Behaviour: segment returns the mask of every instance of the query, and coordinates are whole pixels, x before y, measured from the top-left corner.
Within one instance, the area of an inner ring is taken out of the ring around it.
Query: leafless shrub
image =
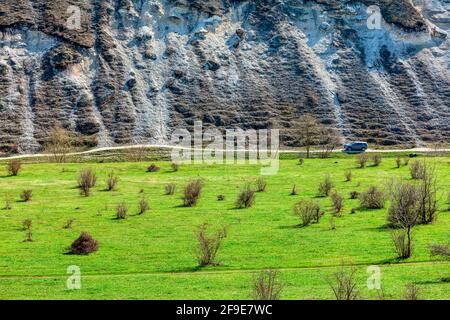
[[[33,241],[32,226],[32,220],[30,219],[26,219],[22,221],[23,230],[25,231],[25,235],[26,237],[24,241],[27,242],[31,242]]]
[[[21,170],[22,164],[20,160],[9,160],[7,164],[7,171],[9,176],[17,176]]]
[[[412,179],[419,180],[417,179],[422,179],[424,175],[425,165],[425,163],[420,161],[417,161],[417,160],[413,162],[412,163],[410,167],[410,172]]]
[[[202,189],[202,183],[200,180],[196,180],[191,182],[185,187],[183,200],[184,206],[191,207],[196,206],[200,197]]]
[[[51,159],[57,163],[65,163],[68,155],[72,150],[75,143],[74,137],[66,130],[62,128],[52,128],[49,133],[49,139],[46,145],[46,151],[52,155]]]
[[[326,158],[330,157],[331,153],[339,146],[340,142],[339,133],[335,129],[324,126],[325,125],[320,124],[318,130],[318,146],[320,150],[318,155],[322,158]]]
[[[63,227],[65,229],[70,229],[72,228],[75,221],[75,219],[68,219],[65,223]]]
[[[357,287],[357,283],[355,278],[356,274],[356,270],[353,266],[350,269],[346,270],[343,264],[338,271],[333,274],[333,279],[329,280],[329,284],[335,296],[336,300],[357,300],[359,295]]]
[[[177,172],[179,169],[179,164],[175,162],[172,162],[171,167],[173,171],[173,172]]]
[[[275,270],[265,270],[260,272],[260,273],[254,280],[252,297],[256,300],[268,301],[275,300],[279,300],[281,295],[282,290],[282,286],[278,279],[278,272]]]
[[[412,283],[408,283],[405,288],[404,299],[407,300],[417,300],[421,299],[419,297],[420,292],[419,288],[416,284]]]
[[[139,210],[138,214],[141,215],[147,212],[150,208],[148,201],[146,199],[142,198],[139,202]]]
[[[160,167],[155,164],[151,164],[147,169],[147,172],[158,172],[160,171]]]
[[[118,204],[116,208],[116,219],[118,220],[122,220],[127,219],[128,213],[128,208],[126,204],[124,203],[120,203],[122,204]]]
[[[361,194],[357,191],[351,191],[350,194],[350,199],[358,199],[360,195]]]
[[[218,195],[217,198],[218,201],[224,201],[225,200],[225,196],[221,194],[222,195]]]
[[[140,146],[136,147],[130,148],[126,151],[126,157],[128,161],[133,162],[141,162],[145,160],[147,156],[148,152],[147,148],[144,146]]]
[[[345,172],[346,183],[347,182],[353,181],[352,180],[352,171],[348,170]]]
[[[382,158],[380,154],[375,154],[370,158],[372,158],[373,166],[379,166],[381,164],[382,160]]]
[[[236,201],[236,208],[242,209],[243,208],[250,208],[253,206],[255,198],[255,190],[253,190],[248,184],[240,193],[237,200]]]
[[[28,202],[32,200],[33,194],[33,190],[29,189],[25,189],[27,190],[23,190],[20,196],[21,200],[24,202]]]
[[[337,216],[341,215],[343,207],[344,207],[344,201],[342,196],[336,191],[335,191],[331,193],[331,198],[335,212],[334,214]]]
[[[320,206],[318,203],[311,200],[304,200],[306,199],[299,201],[294,207],[294,215],[295,215],[301,219],[301,222],[302,226],[307,226],[311,224],[314,220],[317,224],[320,220],[321,216]]]
[[[89,254],[97,251],[99,246],[98,241],[94,239],[91,235],[85,232],[82,232],[79,237],[75,240],[73,242],[69,248],[69,250],[68,248],[69,253],[79,255],[87,255]]]
[[[299,158],[298,161],[298,165],[302,166],[304,163],[304,159],[303,158]]]
[[[223,239],[227,237],[227,230],[225,226],[220,230],[216,232],[211,235],[208,235],[208,230],[209,225],[207,223],[203,223],[199,228],[197,232],[197,237],[198,245],[197,254],[198,264],[201,266],[216,265],[218,264],[215,260],[218,251],[222,243]]]
[[[399,168],[401,167],[401,162],[402,164],[401,159],[402,158],[398,157],[395,159],[396,167]]]
[[[389,222],[397,227],[402,227],[405,221],[413,221],[417,220],[418,212],[417,214],[418,204],[418,192],[417,187],[411,184],[394,183],[391,187],[390,193],[391,199],[391,203],[390,207],[388,211],[388,222]]]
[[[395,251],[396,252],[398,257],[402,259],[406,259],[410,257],[412,253],[412,243],[411,239],[408,240],[407,230],[403,229],[400,229],[396,230],[391,230],[391,236],[393,243]]]
[[[419,219],[420,219],[419,223],[424,224],[429,224],[435,221],[438,209],[437,196],[437,178],[435,168],[429,165],[424,163],[423,168],[422,177],[419,187],[418,185]]]
[[[322,197],[325,197],[329,195],[333,187],[333,184],[330,175],[326,175],[324,179],[319,185],[318,191],[318,195]]]
[[[435,256],[440,256],[450,258],[450,247],[449,245],[439,244],[435,244],[430,246],[430,256],[434,257]]]
[[[257,192],[265,192],[267,187],[267,183],[264,178],[260,177],[256,180]]]
[[[172,183],[170,183],[165,186],[165,195],[174,195],[176,190],[176,184]]]
[[[119,178],[116,176],[115,175],[113,171],[111,171],[108,175],[108,177],[106,181],[107,190],[110,191],[116,190],[118,182],[119,182]]]
[[[91,188],[93,188],[96,184],[97,179],[95,173],[92,169],[88,168],[83,170],[79,173],[78,180],[78,185],[80,190],[80,194],[81,194],[87,197],[89,196],[91,192]]]
[[[383,192],[377,190],[377,188],[373,186],[371,186],[367,191],[363,192],[359,195],[360,204],[361,208],[370,209],[379,209],[384,208],[385,204],[385,197],[383,193]]]
[[[357,156],[357,164],[358,164],[360,168],[365,168],[369,158],[367,154],[364,153]]]
[[[11,198],[7,195],[5,198],[4,205],[4,210],[11,210],[12,208],[12,202]]]
[[[292,187],[291,194],[290,195],[294,196],[298,194],[297,187],[294,183],[293,189]]]
[[[410,159],[408,158],[404,158],[403,164],[404,166],[408,166],[409,164]]]

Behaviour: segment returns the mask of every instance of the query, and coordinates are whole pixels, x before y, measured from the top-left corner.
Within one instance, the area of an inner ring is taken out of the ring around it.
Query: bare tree
[[[318,124],[318,145],[320,149],[320,158],[328,158],[333,151],[340,145],[341,141],[337,130],[332,128],[328,128],[321,124]]]
[[[71,152],[73,148],[74,142],[74,138],[69,132],[62,128],[52,128],[49,133],[49,139],[47,144],[46,149],[52,156],[53,161],[57,163],[66,163],[67,154]]]
[[[330,280],[329,284],[335,296],[336,300],[354,300],[358,299],[358,295],[359,295],[357,287],[356,278],[355,280],[356,272],[356,268],[352,267],[347,271],[343,264],[338,271],[333,274],[334,281]]]
[[[435,220],[437,211],[438,209],[436,196],[437,192],[436,181],[436,175],[435,168],[429,165],[424,163],[422,174],[422,179],[418,189],[419,212],[421,224],[430,224]]]
[[[209,225],[207,223],[203,223],[199,228],[197,232],[197,239],[198,243],[197,256],[198,262],[200,266],[216,265],[218,264],[215,260],[216,255],[222,243],[223,239],[227,237],[227,229],[228,228],[224,227],[210,236],[207,231]]]
[[[310,158],[310,152],[311,146],[319,144],[319,133],[322,125],[317,119],[317,118],[310,114],[305,114],[300,117],[298,121],[298,126],[297,126],[299,133],[300,138],[300,142],[302,146],[306,147],[307,154],[307,158]]]
[[[282,287],[278,280],[278,272],[275,270],[264,270],[258,275],[254,282],[252,295],[255,300],[261,300],[265,301],[274,300],[279,300],[281,295]]]

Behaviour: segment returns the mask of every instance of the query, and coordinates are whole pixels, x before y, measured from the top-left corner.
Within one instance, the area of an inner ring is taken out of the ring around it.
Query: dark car
[[[354,142],[347,144],[344,145],[344,149],[343,152],[350,153],[361,153],[365,152],[368,148],[368,144],[366,142],[362,142],[358,141],[356,142]]]

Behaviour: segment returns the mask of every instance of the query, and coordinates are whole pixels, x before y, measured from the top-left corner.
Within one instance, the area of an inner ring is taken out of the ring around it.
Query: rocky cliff
[[[295,127],[298,117],[305,112],[315,113],[325,125],[336,127],[345,139],[362,139],[383,145],[407,144],[418,145],[433,141],[450,141],[450,58],[448,37],[450,0],[262,0],[256,1],[234,0],[0,0],[0,149],[4,152],[38,151],[46,140],[49,128],[60,126],[77,133],[88,144],[109,145],[135,143],[164,143],[174,127],[190,127],[197,118],[207,127],[281,128],[284,145],[296,143]],[[377,4],[382,14],[381,29],[368,28],[368,8]]]

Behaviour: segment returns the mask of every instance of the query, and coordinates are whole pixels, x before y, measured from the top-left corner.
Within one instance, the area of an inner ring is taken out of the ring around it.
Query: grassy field
[[[295,159],[281,160],[279,174],[267,177],[268,190],[257,194],[254,207],[250,209],[235,209],[234,203],[240,190],[259,176],[260,166],[182,165],[178,172],[173,172],[169,162],[159,162],[160,172],[146,173],[147,163],[24,164],[18,177],[8,177],[5,170],[0,177],[0,200],[12,198],[12,210],[0,210],[0,299],[249,299],[255,275],[263,268],[278,268],[283,286],[282,299],[332,299],[333,295],[327,281],[342,263],[357,267],[358,286],[362,299],[376,299],[377,293],[366,288],[367,266],[376,265],[381,267],[383,288],[388,298],[401,299],[406,283],[415,282],[420,289],[421,297],[427,299],[450,299],[450,261],[430,256],[429,245],[450,242],[450,214],[447,210],[447,195],[450,191],[450,157],[433,157],[426,160],[436,164],[438,179],[439,217],[433,225],[415,227],[413,257],[399,262],[393,249],[389,230],[385,227],[387,209],[349,211],[359,206],[358,200],[350,200],[348,194],[353,190],[362,191],[373,185],[384,189],[387,182],[395,177],[410,180],[408,167],[395,168],[394,158],[385,158],[379,167],[356,168],[355,159],[350,158],[308,159],[301,167]],[[293,205],[303,198],[315,198],[319,183],[327,173],[331,175],[336,189],[346,198],[343,217],[334,219],[336,230],[330,229],[331,203],[330,198],[316,198],[327,213],[320,223],[303,228],[298,227],[299,219],[292,214]],[[199,268],[196,258],[196,229],[204,222],[210,223],[212,229],[227,225],[229,233],[218,254],[219,266]],[[86,256],[66,255],[66,249],[81,231],[87,231],[100,242],[99,252]],[[181,197],[183,188],[190,180],[200,178],[204,183],[204,189],[198,206],[191,208],[183,207]],[[99,181],[90,197],[80,196],[76,180],[80,170],[87,167],[95,169]],[[82,275],[82,290],[66,289],[67,269],[71,265],[80,266]],[[104,191],[107,174],[113,170],[120,178],[117,191]],[[130,217],[126,220],[115,220],[115,205],[123,202],[128,205]],[[25,236],[22,226],[23,219],[33,219],[33,242],[24,242]],[[151,210],[143,215],[137,215],[138,203],[143,196],[150,202]],[[33,189],[33,201],[21,203],[19,195],[23,189]],[[164,195],[164,185],[175,182],[177,190],[174,196]],[[345,170],[353,170],[353,181],[345,182]],[[71,229],[62,228],[68,218],[76,221]],[[300,193],[296,196],[289,195],[295,183]],[[225,201],[216,201],[219,194],[225,195]]]

